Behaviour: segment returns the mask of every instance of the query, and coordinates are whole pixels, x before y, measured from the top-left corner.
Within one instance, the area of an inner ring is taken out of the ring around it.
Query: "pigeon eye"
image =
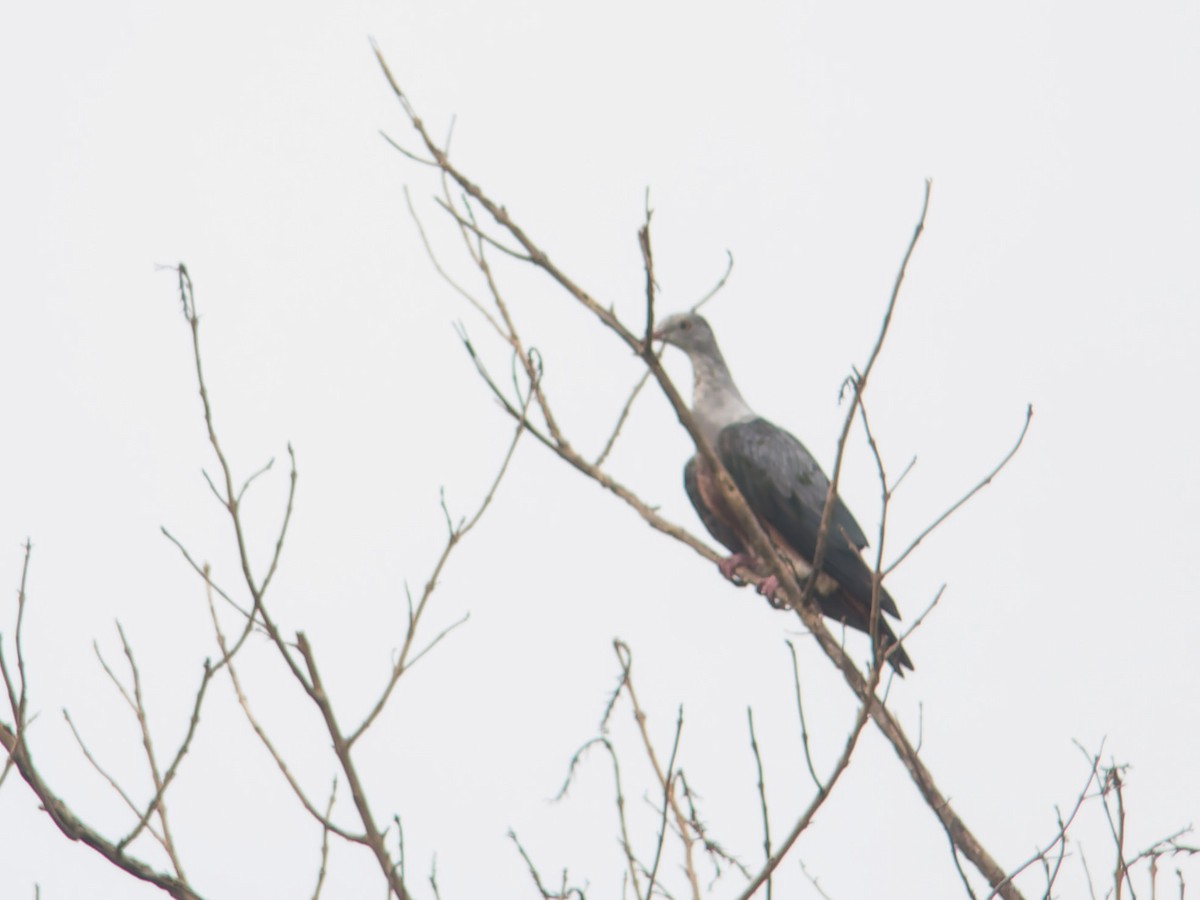
[[[690,330],[692,326],[692,322],[685,320],[680,324],[680,328],[684,331]]]

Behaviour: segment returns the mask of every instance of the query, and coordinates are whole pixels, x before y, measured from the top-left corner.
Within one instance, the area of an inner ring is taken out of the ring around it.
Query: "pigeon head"
[[[661,321],[653,334],[653,338],[678,347],[685,351],[690,356],[718,356],[716,341],[711,327],[703,317],[694,313],[681,313],[669,317]]]

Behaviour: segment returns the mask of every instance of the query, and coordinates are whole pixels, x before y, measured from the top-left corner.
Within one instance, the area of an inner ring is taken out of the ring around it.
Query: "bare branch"
[[[656,288],[650,230],[652,211],[649,205],[649,190],[646,194],[645,222],[638,232],[638,240],[644,266],[646,286],[646,322],[643,345],[647,347],[651,346],[655,322],[654,306]]]
[[[380,130],[379,134],[388,144],[407,158],[421,165],[438,168],[438,164],[436,161],[423,158],[413,153],[405,148],[384,132]]]
[[[700,817],[696,802],[697,798],[690,787],[684,770],[680,767],[677,771],[677,779],[688,808],[688,823],[697,836],[715,869],[714,881],[722,876],[722,862],[733,867],[747,879],[752,876],[744,864],[714,840]]]
[[[330,829],[324,822],[329,822],[336,798],[338,784],[336,776],[332,783],[330,797],[323,815],[321,848],[320,857],[320,864],[317,881],[313,895],[313,900],[319,900],[327,872]]]
[[[508,469],[522,434],[527,430],[526,415],[535,390],[532,385],[523,400],[516,428],[496,475],[480,504],[470,519],[456,525],[450,524],[448,539],[434,567],[415,610],[410,613],[405,640],[399,655],[393,664],[389,679],[379,699],[361,723],[346,738],[348,746],[352,746],[378,717],[386,705],[396,684],[407,668],[435,646],[454,628],[463,622],[465,618],[445,629],[409,662],[408,657],[415,638],[418,623],[436,586],[441,573],[455,547],[475,526],[489,507]]]
[[[734,257],[731,251],[727,251],[727,265],[725,271],[718,281],[703,297],[690,307],[690,312],[696,312],[702,307],[715,297],[715,296],[726,284],[731,274],[734,263]]]
[[[87,760],[135,815],[141,815],[141,810],[134,802],[111,774],[104,769],[88,748],[67,710],[62,710],[64,718],[78,745]],[[158,842],[163,845],[164,840],[161,834],[151,826],[145,827]],[[117,846],[121,848],[129,841],[123,841]]]
[[[563,460],[617,496],[631,507],[653,528],[672,537],[690,547],[703,557],[715,563],[723,557],[689,532],[663,517],[652,507],[602,469],[586,460],[567,443],[561,443],[542,433],[526,422],[525,429],[546,447],[554,452]],[[478,373],[509,415],[520,421],[521,413],[519,409],[513,406],[492,378],[469,343],[464,342]]]
[[[266,574],[258,591],[259,599],[265,593],[277,570],[284,543],[293,512],[298,475],[295,454],[292,446],[289,441],[287,448],[290,463],[289,472],[289,489],[284,516],[278,535],[272,557]]]
[[[320,711],[333,745],[333,749],[347,781],[351,796],[365,830],[364,843],[372,850],[392,892],[401,900],[409,900],[410,896],[404,884],[398,876],[385,846],[383,837],[370,811],[367,796],[351,757],[350,746],[339,726],[331,703],[324,689],[312,649],[304,633],[297,632],[297,647],[306,666],[309,678],[309,695]]]
[[[1027,868],[1040,860],[1044,860],[1058,847],[1065,848],[1067,833],[1088,796],[1088,792],[1099,777],[1100,753],[1097,753],[1091,760],[1088,777],[1065,821],[1059,815],[1057,832],[1044,848],[1038,850],[1025,862],[1016,868],[1008,875],[1005,883],[1009,883]],[[995,885],[986,900],[996,897],[1003,885]],[[1047,892],[1048,896],[1053,882],[1053,876],[1050,877]]]
[[[1027,406],[1025,420],[1016,442],[1004,457],[984,478],[952,505],[924,530],[918,536],[901,555],[883,571],[884,576],[894,570],[923,540],[976,494],[991,482],[1015,455],[1021,446],[1028,431],[1033,413],[1032,404]]]
[[[816,577],[820,572],[847,434],[885,339],[904,277],[923,228],[929,202],[930,186],[927,182],[921,214],[902,262],[877,338],[865,367],[853,381],[854,396],[840,440],[831,485],[822,515],[813,576],[802,589],[788,566],[783,563],[721,463],[699,431],[684,402],[649,346],[616,318],[615,314],[563,273],[510,216],[505,208],[488,198],[480,188],[463,175],[433,141],[376,47],[376,57],[396,96],[429,153],[449,179],[487,211],[497,225],[512,237],[541,269],[625,343],[641,355],[696,444],[698,453],[715,474],[717,486],[740,534],[744,535],[749,549],[782,584],[782,593],[838,669],[897,753],[927,803],[947,829],[956,845],[992,884],[1000,883],[1006,874],[967,829],[936,786],[902,729],[883,704],[868,691],[868,682],[829,633],[811,603]],[[677,531],[662,526],[650,509],[630,492],[617,491],[605,474],[563,448],[565,441],[551,429],[552,447],[567,462],[619,495],[653,525],[683,540]],[[1015,900],[1021,895],[1009,884],[1000,893],[1007,900]],[[695,548],[711,559],[712,550]]]
[[[633,405],[640,392],[649,381],[651,373],[648,369],[641,376],[628,397],[619,415],[616,423],[604,447],[592,465],[598,468],[603,464],[611,452],[631,411]]]
[[[830,896],[826,893],[819,883],[818,879],[808,871],[802,859],[799,863],[799,865],[802,872],[820,896],[826,900],[831,900]]]
[[[554,799],[558,801],[565,797],[575,772],[585,753],[590,747],[598,745],[605,747],[613,767],[615,796],[620,830],[622,850],[627,864],[629,882],[633,888],[635,897],[639,900],[643,897],[638,876],[638,862],[634,854],[629,836],[625,812],[625,799],[622,786],[619,761],[615,750],[608,738],[601,735],[588,741],[573,755],[568,767],[568,773],[560,790]]]
[[[623,641],[615,639],[613,645],[622,669],[622,685],[633,707],[635,720],[642,738],[644,747],[664,796],[664,807],[670,807],[685,851],[685,867],[694,900],[699,900],[700,892],[692,851],[693,840],[690,836],[688,820],[679,807],[671,787],[673,766],[682,724],[682,708],[680,709],[675,741],[670,762],[672,768],[664,771],[659,762],[646,726],[646,716],[638,702],[631,675],[632,651]],[[650,898],[653,892],[653,873],[646,897]]]
[[[241,607],[229,594],[213,581],[206,565],[198,564],[180,541],[164,527],[159,528],[165,537],[174,544],[194,571],[204,579],[211,589],[227,603],[249,621],[252,619],[251,612]]]
[[[668,826],[668,814],[674,799],[675,764],[679,747],[683,723],[683,708],[679,706],[676,728],[671,753],[662,786],[663,796],[660,822],[654,859],[649,875],[647,894],[648,898],[653,896],[654,890]],[[688,854],[690,871],[690,840],[681,822],[680,826],[680,835]],[[644,716],[638,715],[638,721],[643,730],[643,737],[646,741],[648,750],[657,771],[657,766],[644,731]],[[627,689],[632,686],[627,682]],[[663,773],[659,772],[660,780]]]
[[[533,262],[531,257],[507,246],[480,229],[476,223],[465,218],[448,202],[439,198],[435,198],[435,202],[454,218],[461,227],[471,232],[481,241],[491,246],[509,256],[521,262]]]
[[[87,845],[117,867],[133,876],[156,886],[177,900],[200,900],[200,896],[181,878],[156,871],[138,859],[128,856],[77,817],[61,799],[54,794],[42,779],[23,740],[18,741],[16,734],[5,723],[0,723],[0,744],[12,758],[19,773],[37,797],[42,807],[62,833],[70,839]]]
[[[18,605],[14,639],[17,667],[17,684],[15,685],[4,655],[3,643],[0,639],[0,675],[3,679],[10,707],[13,714],[14,737],[19,743],[24,740],[23,733],[26,726],[27,688],[22,639],[24,613],[26,602],[26,586],[32,547],[31,539],[27,537],[24,546],[22,569],[17,600]],[[4,768],[0,773],[0,787],[4,783],[14,763],[12,756],[8,755],[5,760]]]
[[[601,452],[592,465],[600,468],[611,452],[636,399],[651,377],[652,371],[648,370],[641,375],[626,401],[610,436]],[[707,292],[701,299],[690,308],[693,313],[714,297],[725,285],[731,273],[733,265],[733,254],[727,251],[728,260],[726,270],[714,287]],[[657,353],[660,359],[662,352],[661,348]]]
[[[510,217],[506,209],[495,203],[457,169],[429,134],[420,118],[393,76],[378,46],[373,45],[375,55],[389,84],[429,154],[445,174],[457,184],[459,188],[481,205],[498,225],[509,233],[528,254],[531,263],[545,272],[619,335],[632,347],[640,348],[640,342],[613,314],[573,281],[552,262],[546,253],[534,244],[525,233]]]
[[[433,249],[423,225],[413,205],[409,189],[405,187],[404,192],[406,203],[428,257],[443,280],[483,316],[500,336],[507,341],[508,337],[501,325],[492,316],[482,303],[450,276],[440,262]]]
[[[199,900],[199,895],[195,893],[182,875],[173,875],[157,871],[138,859],[131,857],[77,817],[43,780],[34,762],[25,738],[25,717],[26,677],[21,642],[15,644],[17,656],[17,684],[0,654],[0,669],[15,717],[13,728],[0,721],[0,745],[6,753],[10,763],[37,797],[41,806],[60,831],[71,840],[78,841],[92,848],[115,866],[139,879],[154,885],[178,900]],[[27,540],[18,601],[18,630],[27,598],[26,585],[32,543]]]
[[[271,470],[276,459],[273,456],[266,464],[247,478],[240,489],[237,494],[236,500],[240,504],[245,494],[254,481],[262,475]]]
[[[507,836],[512,840],[525,863],[532,879],[543,900],[565,900],[573,895],[580,900],[586,900],[584,892],[576,887],[567,887],[566,882],[567,874],[563,871],[563,887],[557,891],[553,891],[546,887],[535,865],[516,835],[514,831],[510,829]]]
[[[763,883],[767,881],[799,837],[811,822],[817,811],[830,795],[838,780],[848,766],[859,737],[871,713],[871,702],[863,701],[843,751],[831,773],[775,853],[769,856],[763,868],[739,896],[738,900],[749,900]],[[872,701],[886,657],[879,656],[870,672],[866,694]]]
[[[772,855],[769,816],[762,762],[754,727],[752,708],[748,706],[747,711],[751,747],[756,764],[757,776],[757,785],[763,822],[763,843],[765,859],[770,860]],[[766,883],[766,894],[767,900],[771,900],[773,891],[772,879],[769,873]]]
[[[171,763],[156,788],[155,796],[151,799],[134,830],[118,843],[118,847],[123,849],[135,839],[142,828],[146,827],[152,813],[157,810],[164,816],[161,805],[163,795],[175,778],[180,764],[190,748],[199,724],[201,708],[205,698],[208,685],[220,664],[215,669],[207,659],[204,663],[201,682],[196,694],[187,732]]]
[[[166,807],[163,798],[165,787],[154,752],[141,686],[140,673],[131,648],[119,620],[116,625],[133,680],[134,698],[134,709],[141,733],[148,766],[155,788],[155,800],[147,807],[146,818],[154,811],[158,816],[163,835],[163,845],[177,874],[182,880],[186,880],[175,847],[168,820]],[[142,827],[140,822],[134,834]],[[123,849],[124,844],[118,846]]]
[[[227,642],[216,615],[215,607],[210,590],[207,600],[218,644],[226,661],[231,683],[234,689],[239,705],[259,740],[275,762],[285,780],[307,812],[322,826],[323,830],[331,832],[348,841],[355,843],[365,843],[365,836],[351,833],[337,826],[313,804],[295,779],[286,763],[251,710],[248,699],[244,691],[236,668],[232,662],[232,654],[227,647]]]
[[[795,694],[801,729],[801,741],[807,767],[814,783],[819,790],[824,790],[824,785],[816,772],[812,757],[802,699],[798,667],[798,662],[795,648],[791,641],[785,641],[791,656],[793,670]]]
[[[18,591],[18,606],[14,637],[14,643],[19,681],[19,689],[17,702],[13,709],[15,722],[18,728],[25,722],[27,707],[27,682],[23,646],[23,627],[27,596],[26,591],[27,578],[32,546],[31,539],[27,537],[24,548],[21,579]],[[4,678],[8,686],[7,672]],[[9,693],[11,701],[12,693],[10,686]]]

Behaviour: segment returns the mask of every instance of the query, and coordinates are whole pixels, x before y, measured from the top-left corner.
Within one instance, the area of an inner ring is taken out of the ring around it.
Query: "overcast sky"
[[[509,360],[482,320],[435,273],[404,203],[407,184],[445,267],[480,287],[433,200],[437,179],[387,146],[379,131],[416,146],[368,46],[372,36],[435,135],[454,127],[453,156],[577,281],[634,325],[643,321],[643,281],[636,234],[649,188],[661,311],[689,307],[736,261],[727,287],[706,309],[744,396],[831,466],[842,417],[838,385],[867,355],[930,176],[932,208],[867,402],[889,472],[919,458],[888,515],[888,560],[1005,454],[1033,403],[1031,434],[1009,469],[896,570],[888,584],[909,621],[947,584],[942,604],[906,645],[918,668],[889,699],[955,807],[1002,866],[1014,867],[1054,834],[1054,805],[1069,809],[1088,774],[1082,746],[1128,764],[1129,848],[1140,848],[1200,817],[1197,590],[1200,288],[1200,9],[1193,3],[760,3],[552,2],[160,3],[13,5],[0,28],[0,422],[0,581],[8,597],[0,618],[9,660],[24,538],[34,541],[24,639],[34,725],[28,737],[44,778],[81,816],[112,836],[129,829],[128,813],[79,752],[59,711],[66,707],[100,759],[143,802],[150,794],[135,723],[93,656],[93,640],[120,671],[119,619],[138,656],[156,738],[164,752],[181,737],[204,658],[217,655],[201,585],[159,528],[166,525],[232,591],[238,575],[231,533],[200,472],[212,468],[173,274],[155,267],[185,261],[194,277],[216,424],[241,478],[295,446],[300,474],[295,516],[271,602],[286,630],[307,632],[347,722],[368,708],[403,637],[405,584],[422,587],[446,538],[438,491],[456,517],[474,511],[512,435],[453,333],[460,320],[498,374]],[[427,637],[469,612],[470,619],[409,674],[359,756],[378,818],[401,814],[418,896],[434,855],[443,898],[535,896],[509,827],[553,882],[563,868],[594,897],[619,897],[622,869],[608,762],[593,757],[565,803],[550,805],[574,750],[594,734],[618,670],[611,639],[627,640],[652,731],[664,755],[683,704],[682,762],[715,838],[753,867],[761,855],[760,817],[744,709],[754,706],[775,832],[786,832],[809,798],[785,638],[796,642],[816,765],[831,767],[855,713],[853,697],[794,618],[774,611],[529,440],[480,525],[451,557],[429,613]],[[224,678],[215,685],[169,806],[187,874],[205,897],[310,897],[321,837],[252,735]],[[779,872],[776,896],[816,897],[799,860],[833,898],[962,896],[944,835],[887,744],[870,727],[843,783]],[[545,386],[573,443],[594,457],[640,372],[636,359],[545,278],[498,260],[514,315],[545,360]],[[15,774],[0,788],[0,870],[6,897],[158,897],[59,834]],[[680,484],[690,440],[652,389],[636,405],[610,463],[613,474],[686,528],[701,533]],[[241,657],[249,697],[312,795],[324,799],[335,767],[314,710],[261,641]],[[623,704],[613,723],[636,839],[652,855],[651,777]],[[879,529],[879,485],[860,434],[848,450],[842,494],[870,535]],[[245,512],[261,569],[282,511],[287,475],[275,470],[251,491]],[[335,847],[325,897],[372,897],[382,886],[365,850]],[[1099,807],[1091,806],[1077,832],[1097,879],[1109,883],[1113,853]],[[1058,893],[1084,896],[1084,868],[1073,844]],[[737,896],[737,874],[718,882],[715,897]],[[691,377],[679,354],[667,363],[681,385]]]

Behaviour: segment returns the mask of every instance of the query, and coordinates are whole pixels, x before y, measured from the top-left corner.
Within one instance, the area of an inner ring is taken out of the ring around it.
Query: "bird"
[[[793,435],[760,416],[747,404],[734,382],[708,321],[694,312],[673,315],[661,321],[651,336],[685,352],[693,368],[694,385],[691,412],[700,433],[721,461],[782,560],[789,564],[801,585],[812,572],[820,522],[830,483],[810,451]],[[824,556],[813,594],[824,616],[869,634],[873,573],[860,553],[868,544],[863,531],[840,497],[835,495]],[[721,573],[732,581],[742,565],[762,578],[758,589],[775,605],[778,579],[762,560],[754,558],[702,454],[696,453],[684,466],[684,484],[688,497],[709,533],[733,553],[718,564]],[[894,598],[880,585],[877,630],[882,652],[891,652],[887,659],[899,675],[914,666],[882,612],[900,618]]]

